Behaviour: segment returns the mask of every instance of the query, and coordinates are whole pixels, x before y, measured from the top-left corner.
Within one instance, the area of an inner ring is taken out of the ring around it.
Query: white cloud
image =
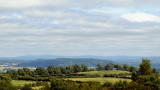
[[[124,20],[125,19],[131,22],[141,22],[139,23],[144,22],[156,22],[160,23],[160,17],[154,15],[141,12],[138,12],[134,13],[124,14],[121,16]]]

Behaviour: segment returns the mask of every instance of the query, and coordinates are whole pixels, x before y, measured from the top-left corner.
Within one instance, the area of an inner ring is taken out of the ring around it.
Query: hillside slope
[[[65,66],[79,64],[77,65],[82,65],[82,64],[87,66],[90,67],[96,67],[98,63],[99,64],[105,65],[108,64],[110,61],[111,63],[111,61],[99,59],[82,58],[60,58],[56,59],[43,59],[28,61],[21,63],[16,66],[21,67],[48,67],[49,65],[58,66]]]

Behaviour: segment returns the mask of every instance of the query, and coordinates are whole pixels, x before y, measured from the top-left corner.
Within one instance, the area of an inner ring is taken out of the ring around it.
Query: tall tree
[[[139,65],[139,67],[140,67],[138,71],[133,71],[132,74],[132,81],[135,82],[142,84],[142,85],[151,87],[151,90],[159,90],[160,89],[159,84],[160,86],[159,72],[158,74],[156,69],[152,69],[151,67],[150,60],[146,59],[142,59],[142,64]]]
[[[142,64],[138,65],[140,66],[139,71],[141,75],[150,75],[152,71],[151,64],[150,65],[150,60],[146,59],[142,59]]]

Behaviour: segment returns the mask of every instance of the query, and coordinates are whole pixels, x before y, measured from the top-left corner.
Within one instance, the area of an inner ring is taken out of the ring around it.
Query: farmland
[[[11,82],[13,86],[20,86],[21,87],[25,85],[26,84],[32,84],[37,82],[33,81],[30,81],[18,80],[12,80],[12,82]]]
[[[105,71],[97,71],[83,72],[78,72],[78,74],[88,74],[92,75],[97,74],[101,76],[102,77],[104,76],[102,75],[111,74],[130,74],[131,72],[119,70],[109,70]]]
[[[114,83],[120,81],[120,80],[123,81],[131,82],[131,79],[127,79],[117,78],[68,78],[64,80],[68,80],[79,81],[85,82],[88,81],[96,81],[101,83],[102,84],[106,83],[104,82],[109,82]]]

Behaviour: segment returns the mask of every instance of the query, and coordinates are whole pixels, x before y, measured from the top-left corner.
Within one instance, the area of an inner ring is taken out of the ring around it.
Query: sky
[[[74,56],[85,55],[108,56],[160,56],[160,0],[0,0],[0,57],[8,57],[28,55],[51,55]]]

